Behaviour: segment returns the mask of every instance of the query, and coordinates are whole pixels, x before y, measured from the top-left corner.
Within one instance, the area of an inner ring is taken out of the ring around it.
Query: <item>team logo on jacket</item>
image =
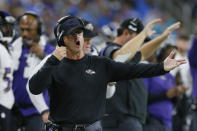
[[[90,75],[92,75],[96,73],[96,72],[90,69],[85,70],[86,73]]]

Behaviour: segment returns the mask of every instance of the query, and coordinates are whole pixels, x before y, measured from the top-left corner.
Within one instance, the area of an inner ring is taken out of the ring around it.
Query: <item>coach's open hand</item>
[[[177,67],[182,64],[185,64],[186,62],[186,60],[185,59],[179,60],[174,59],[175,51],[174,49],[170,54],[164,61],[164,69],[165,71],[169,71]]]

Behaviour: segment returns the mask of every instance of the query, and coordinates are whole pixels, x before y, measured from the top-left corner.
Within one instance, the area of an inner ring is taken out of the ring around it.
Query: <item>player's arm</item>
[[[155,24],[159,23],[162,20],[158,19],[157,19],[147,24],[143,31],[139,33],[136,37],[131,40],[130,40],[123,46],[118,50],[113,53],[112,58],[115,59],[117,57],[123,56],[125,57],[125,61],[129,59],[129,60],[135,55],[137,51],[139,51],[142,44],[147,36],[149,36],[155,32],[151,29],[153,28]]]
[[[172,32],[180,27],[180,22],[178,22],[170,26],[159,36],[152,40],[147,43],[146,43],[141,47],[142,59],[143,60],[144,60],[149,57],[152,56],[155,51],[159,48],[161,44]]]
[[[29,82],[28,80],[26,87],[26,89],[30,98],[30,100],[31,100],[33,104],[41,115],[43,119],[44,122],[48,122],[48,118],[47,114],[49,114],[49,108],[45,101],[44,97],[42,93],[37,95],[34,95],[30,92],[29,87]],[[37,67],[36,65],[36,67],[33,71],[30,77],[31,77],[45,64],[47,60],[51,55],[49,55],[45,57]]]
[[[31,100],[33,104],[41,115],[42,116],[46,116],[44,115],[49,114],[49,108],[45,101],[44,97],[42,93],[37,95],[34,95],[30,92],[28,87],[27,86],[27,91],[29,95],[30,99]],[[43,121],[46,122],[48,122],[46,121],[49,120],[44,117]]]

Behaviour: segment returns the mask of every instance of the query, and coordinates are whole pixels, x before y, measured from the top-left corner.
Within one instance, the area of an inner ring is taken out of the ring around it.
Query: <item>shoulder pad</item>
[[[114,52],[115,51],[121,48],[122,47],[117,44],[112,42],[107,42],[107,46],[104,48],[102,50],[100,54],[100,56],[105,56],[111,58],[112,58],[112,56]]]

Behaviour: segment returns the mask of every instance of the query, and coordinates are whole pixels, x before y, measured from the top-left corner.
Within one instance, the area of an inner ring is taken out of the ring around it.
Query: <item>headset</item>
[[[66,16],[65,16],[59,19],[55,27],[54,28],[54,34],[58,44],[58,46],[64,46],[66,45],[62,43],[64,43],[63,38],[64,34],[65,34],[64,30],[60,29],[62,24],[63,23],[67,20],[69,19],[76,18],[78,19],[80,23],[84,26],[84,23],[81,18],[80,18],[73,16],[68,15]]]
[[[37,32],[39,36],[41,35],[43,31],[42,22],[42,21],[39,15],[38,16],[35,12],[31,11],[27,11],[29,12],[25,12],[22,16],[19,17],[18,22],[20,22],[20,19],[24,16],[29,15],[34,17],[35,18],[36,18],[38,25]]]

